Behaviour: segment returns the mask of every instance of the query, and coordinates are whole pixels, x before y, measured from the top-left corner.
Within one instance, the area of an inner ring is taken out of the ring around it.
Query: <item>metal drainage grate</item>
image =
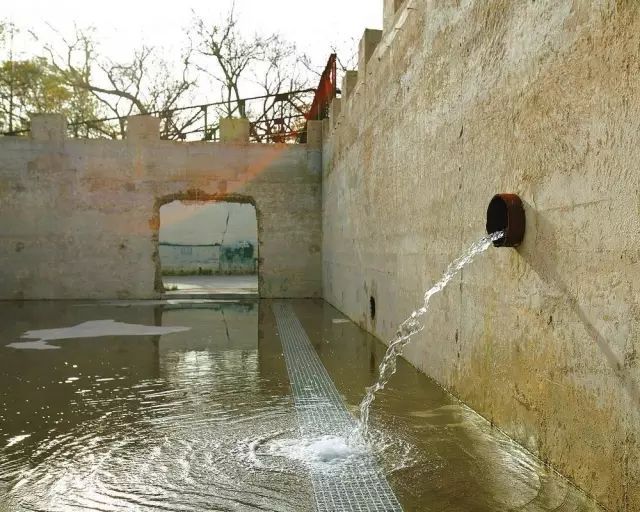
[[[326,435],[349,436],[358,425],[346,408],[334,384],[316,353],[306,333],[290,305],[283,303],[274,303],[272,307],[280,336],[294,399],[301,435],[310,438]],[[372,454],[368,453],[352,461],[348,461],[328,471],[312,468],[311,476],[318,512],[337,512],[346,511],[369,512],[388,512],[403,511],[386,479],[378,467]]]

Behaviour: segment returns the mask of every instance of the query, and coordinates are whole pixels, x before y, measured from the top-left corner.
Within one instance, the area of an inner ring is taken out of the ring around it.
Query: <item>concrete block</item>
[[[132,141],[150,141],[155,139],[159,139],[159,133],[160,119],[156,117],[145,115],[138,115],[136,116],[131,116],[127,118],[127,124],[126,139]]]
[[[338,124],[338,120],[340,115],[341,109],[341,98],[334,98],[331,103],[329,111],[329,117],[331,121],[331,125],[334,129]]]
[[[358,81],[366,81],[367,72],[366,71],[367,65],[382,37],[382,30],[370,29],[365,29],[364,33],[360,41],[359,46],[358,77]]]
[[[61,141],[66,138],[67,122],[64,116],[60,114],[36,114],[31,117],[31,138],[40,141]]]
[[[322,150],[323,128],[322,121],[308,121],[307,126],[307,167],[308,171],[315,175],[321,175],[322,169]]]
[[[312,120],[307,122],[307,145],[308,149],[320,149],[322,146],[322,121]]]
[[[330,119],[326,118],[322,120],[322,135],[324,141],[329,135],[331,130],[331,123]]]
[[[350,70],[345,72],[342,83],[341,94],[342,99],[345,100],[350,96],[354,89],[357,83],[358,77],[358,71],[354,70],[352,71]]]
[[[383,11],[383,28],[384,32],[387,32],[394,18],[396,13],[402,4],[404,0],[384,0]]]
[[[249,143],[249,131],[250,127],[248,118],[226,118],[220,120],[220,140],[224,143]]]

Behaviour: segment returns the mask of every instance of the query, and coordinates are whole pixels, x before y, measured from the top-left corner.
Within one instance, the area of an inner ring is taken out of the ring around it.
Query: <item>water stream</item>
[[[412,312],[408,318],[401,323],[395,337],[389,341],[386,353],[379,367],[379,375],[377,381],[371,386],[366,388],[367,392],[360,404],[360,422],[359,429],[362,436],[368,435],[370,408],[372,403],[375,399],[376,393],[384,388],[396,370],[396,360],[413,336],[425,327],[417,320],[428,312],[431,298],[445,288],[448,284],[464,267],[472,262],[475,257],[488,249],[493,242],[503,237],[505,232],[499,231],[483,237],[474,243],[460,256],[450,263],[440,280],[424,293],[423,306]]]

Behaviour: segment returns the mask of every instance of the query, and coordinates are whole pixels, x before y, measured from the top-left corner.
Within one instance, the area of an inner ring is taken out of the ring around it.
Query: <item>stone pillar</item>
[[[248,143],[249,141],[250,126],[248,118],[226,118],[220,120],[220,141],[224,143]]]
[[[322,120],[322,132],[323,140],[325,140],[329,137],[331,130],[331,122],[329,118],[326,118]]]
[[[397,11],[402,4],[404,0],[384,0],[383,15],[383,28],[386,33],[393,20]]]
[[[316,120],[307,121],[307,147],[310,149],[321,149],[322,145],[322,121]]]
[[[331,121],[331,126],[335,129],[338,124],[338,120],[340,115],[341,109],[341,98],[334,98],[331,103],[329,109],[329,117]]]
[[[359,43],[358,80],[361,82],[366,82],[367,70],[367,65],[382,37],[382,30],[369,29],[365,29],[364,33]]]
[[[67,122],[64,116],[60,114],[36,114],[31,117],[31,139],[39,141],[50,141],[61,142],[66,138]]]
[[[126,139],[132,141],[146,141],[157,140],[160,136],[159,132],[160,122],[159,118],[147,115],[136,115],[127,118],[127,122]]]
[[[320,174],[322,171],[322,147],[323,133],[322,121],[316,120],[311,120],[307,122],[307,166],[309,171],[314,174]]]
[[[343,78],[341,92],[341,97],[344,102],[351,94],[357,83],[358,77],[358,71],[346,71]]]

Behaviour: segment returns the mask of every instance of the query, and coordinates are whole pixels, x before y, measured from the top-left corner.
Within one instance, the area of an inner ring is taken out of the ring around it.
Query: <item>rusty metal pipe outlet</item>
[[[522,242],[525,231],[525,213],[522,201],[518,195],[509,193],[502,193],[494,196],[490,202],[487,211],[486,229],[488,234],[504,231],[504,236],[494,241],[493,244],[496,247],[517,247]]]

